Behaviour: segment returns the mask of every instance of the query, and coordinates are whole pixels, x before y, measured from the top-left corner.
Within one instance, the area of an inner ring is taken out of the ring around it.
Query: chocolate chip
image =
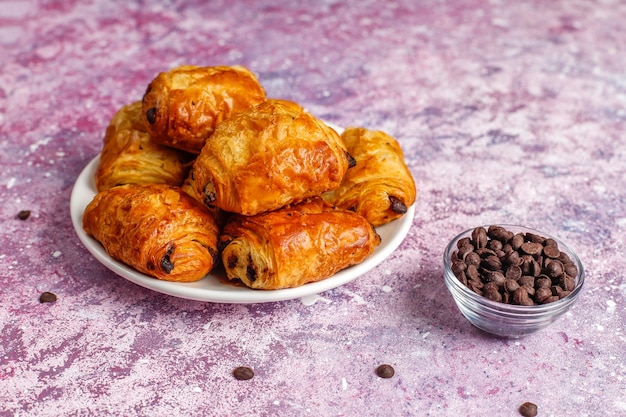
[[[18,219],[22,220],[26,220],[30,217],[31,213],[31,211],[29,210],[22,210],[18,212],[17,217]]]
[[[457,243],[457,248],[460,249],[465,246],[469,246],[471,247],[473,246],[471,241],[470,238],[466,237],[459,239],[459,241]]]
[[[499,240],[505,242],[512,238],[512,233],[508,231],[503,227],[499,226],[489,226],[487,231],[488,235],[491,239]]]
[[[475,228],[472,232],[472,241],[473,241],[476,248],[483,248],[487,246],[488,237],[485,229],[481,227],[477,227],[479,228]]]
[[[492,271],[486,273],[485,277],[488,282],[492,282],[498,286],[500,286],[504,285],[506,279],[503,273],[499,271]]]
[[[488,281],[490,282],[485,283],[483,287],[483,291],[486,293],[489,292],[498,291],[500,287],[499,285],[492,281]]]
[[[502,294],[497,290],[493,290],[493,289],[488,291],[484,291],[483,296],[488,299],[494,301],[498,302],[502,302]]]
[[[541,275],[535,279],[535,286],[537,289],[544,288],[549,288],[552,284],[552,280],[548,277],[544,275]]]
[[[559,278],[559,284],[561,288],[565,291],[569,291],[571,292],[575,287],[575,279],[565,274]]]
[[[520,248],[524,242],[524,238],[522,234],[515,234],[511,240],[511,244],[512,248],[516,251],[520,249]]]
[[[507,293],[512,293],[517,290],[520,286],[516,280],[511,279],[507,279],[505,282],[504,287]]]
[[[389,196],[389,198],[391,205],[391,211],[398,214],[404,214],[406,213],[408,209],[406,205],[402,200],[398,198],[393,196]]]
[[[346,152],[345,152],[348,162],[348,167],[351,168],[357,165],[357,161],[356,160],[350,153]]]
[[[156,107],[152,107],[146,111],[146,118],[147,120],[151,125],[155,123],[156,121],[157,110]]]
[[[50,292],[44,292],[40,295],[39,299],[40,303],[51,303],[56,302],[57,298],[57,297],[54,293]]]
[[[256,268],[253,260],[251,256],[249,256],[248,259],[248,264],[246,268],[246,276],[249,281],[252,282],[256,281],[258,277]]]
[[[394,368],[390,365],[386,364],[380,364],[376,369],[376,373],[380,378],[389,379],[387,378],[392,378],[394,376],[395,372]]]
[[[525,236],[526,240],[530,242],[537,243],[543,246],[544,242],[545,242],[546,238],[536,234],[528,232]]]
[[[563,265],[560,261],[556,260],[552,260],[547,266],[547,275],[553,278],[556,278],[561,276],[564,272],[564,267]]]
[[[216,194],[214,184],[210,182],[205,187],[203,191],[203,196],[204,196],[203,200],[206,205],[213,203],[216,199]]]
[[[530,286],[534,287],[535,283],[535,277],[533,276],[528,275],[524,275],[518,279],[518,282],[520,286]]]
[[[459,248],[458,255],[459,258],[464,260],[467,254],[473,252],[474,248],[471,244],[467,244]]]
[[[535,295],[535,300],[539,303],[544,303],[547,298],[552,297],[552,291],[547,287],[541,287],[536,290]]]
[[[576,266],[572,263],[564,265],[564,269],[565,273],[570,276],[575,277],[578,275],[578,271]]]
[[[525,253],[531,255],[536,255],[540,254],[543,248],[541,244],[533,242],[526,242],[521,245],[521,250]]]
[[[234,254],[229,255],[229,256],[227,260],[227,264],[228,268],[232,269],[236,267],[238,263],[239,260],[238,257]]]
[[[233,370],[233,376],[238,380],[249,380],[253,378],[254,376],[254,371],[249,367],[245,366],[241,366],[236,368]]]
[[[476,267],[480,266],[481,259],[479,255],[475,252],[471,252],[466,255],[465,259],[465,263],[468,265],[473,265]]]
[[[501,262],[497,256],[493,255],[486,257],[481,264],[484,268],[489,270],[494,271],[501,269],[502,265]]]
[[[502,242],[498,240],[490,240],[488,244],[488,248],[492,250],[497,253],[502,250],[503,246],[504,246]]]
[[[558,258],[560,254],[560,252],[557,246],[549,245],[544,247],[543,252],[547,257],[552,258]]]
[[[518,410],[520,414],[524,417],[536,417],[538,412],[538,410],[537,405],[531,402],[526,402],[521,405],[520,406]]]
[[[172,273],[170,272],[174,269],[174,265],[171,260],[170,257],[174,249],[174,245],[173,244],[168,247],[166,254],[163,257],[161,261],[161,267],[163,271],[167,274]]]
[[[520,256],[518,251],[514,249],[514,251],[507,255],[507,256],[504,261],[505,264],[514,266],[518,266],[520,265],[522,260]]]
[[[562,297],[556,296],[552,296],[543,300],[542,304],[546,304],[557,301]]]
[[[506,269],[506,271],[505,275],[507,279],[511,279],[517,281],[522,275],[522,271],[520,267],[516,265],[512,265]]]
[[[468,265],[466,270],[465,273],[469,280],[480,281],[480,275],[479,271],[477,267],[473,265]]]

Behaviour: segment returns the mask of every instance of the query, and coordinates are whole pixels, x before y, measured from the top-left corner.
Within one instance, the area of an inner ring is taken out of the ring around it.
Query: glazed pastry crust
[[[151,140],[143,122],[141,114],[142,103],[140,101],[121,107],[111,120],[107,128],[103,142],[103,146],[95,176],[96,187],[99,192],[119,185],[130,184],[138,184],[161,183],[172,185],[181,185],[188,173],[192,159],[190,155],[184,152],[155,143]]]
[[[110,256],[131,266],[140,272],[162,280],[182,282],[196,281],[207,275],[212,269],[218,257],[217,246],[219,231],[214,219],[205,208],[177,187],[160,184],[128,185],[115,187],[97,194],[84,211],[83,226],[86,233],[101,243]]]
[[[360,263],[369,256],[380,243],[380,238],[372,226],[361,216],[353,212],[335,208],[327,204],[319,197],[275,211],[254,216],[232,215],[225,227],[219,243],[223,247],[221,257],[229,280],[240,280],[248,287],[267,290],[296,287],[308,283],[322,280],[349,266]]]
[[[159,74],[148,86],[142,100],[142,116],[148,131],[156,142],[192,153],[198,154],[207,138],[211,135],[219,123],[244,110],[265,100],[265,91],[253,73],[243,66],[217,66],[213,67],[181,66]]]
[[[341,134],[350,154],[356,161],[356,165],[348,170],[340,186],[336,189],[322,195],[325,201],[342,208],[354,211],[360,214],[375,226],[383,225],[402,216],[415,201],[416,195],[415,183],[411,173],[405,163],[402,150],[398,142],[392,137],[381,131],[375,131],[357,127],[349,127]]]
[[[288,204],[298,202],[338,187],[349,165],[349,157],[342,139],[335,131],[320,120],[306,112],[297,104],[289,101],[268,99],[263,103],[247,110],[220,124],[214,133],[207,141],[193,166],[197,189],[222,210],[247,215],[252,215],[277,209]]]

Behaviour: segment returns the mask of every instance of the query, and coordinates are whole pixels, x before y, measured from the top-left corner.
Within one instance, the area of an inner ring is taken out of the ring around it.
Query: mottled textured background
[[[522,401],[536,402],[540,416],[626,416],[625,253],[626,219],[626,2],[614,0],[492,1],[210,1],[0,0],[0,344],[0,416],[480,416],[515,416]],[[76,177],[100,149],[105,126],[119,107],[140,98],[151,79],[159,72],[181,64],[210,65],[244,64],[258,75],[269,96],[295,100],[323,119],[341,126],[358,125],[383,130],[400,140],[419,190],[412,230],[398,250],[377,268],[348,285],[320,294],[316,299],[245,305],[212,304],[179,299],[143,289],[107,271],[82,247],[71,226],[68,201]],[[548,329],[519,340],[494,339],[472,327],[458,312],[442,281],[442,251],[448,240],[465,228],[496,222],[527,225],[560,237],[577,252],[587,269],[587,285],[575,307]],[[250,381],[235,381],[230,372],[239,365],[251,366],[257,375]],[[390,379],[379,379],[373,370],[381,363],[392,364],[397,373]],[[39,304],[42,291],[57,293],[57,303]],[[25,222],[16,218],[20,209],[33,211]]]

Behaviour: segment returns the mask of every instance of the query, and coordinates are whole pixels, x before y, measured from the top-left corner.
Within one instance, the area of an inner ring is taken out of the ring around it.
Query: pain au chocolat
[[[102,191],[119,185],[130,184],[139,184],[160,183],[178,186],[182,184],[188,174],[192,159],[191,154],[159,144],[152,141],[142,120],[141,111],[142,106],[141,101],[137,102],[121,107],[112,118],[106,130],[103,142],[103,146],[95,175],[96,189]]]
[[[177,187],[159,184],[125,185],[111,188],[97,194],[85,209],[83,220],[83,230],[101,243],[111,257],[123,262],[141,272],[162,280],[182,282],[196,281],[209,274],[218,258],[217,246],[219,230],[213,217],[205,207]]]
[[[225,211],[249,215],[275,210],[288,204],[295,203],[338,187],[349,166],[351,159],[339,134],[323,122],[305,111],[297,104],[289,101],[268,99],[264,102],[245,111],[221,123],[206,143],[193,165],[192,171],[199,194],[204,194],[206,200]]]
[[[308,283],[322,280],[349,266],[360,263],[369,256],[380,243],[380,238],[371,224],[359,214],[330,206],[317,196],[303,202],[274,211],[251,216],[232,215],[226,224],[220,238],[221,258],[229,280],[239,280],[250,288],[267,290],[296,287]]]
[[[398,218],[405,214],[410,206],[414,204],[416,196],[416,186],[412,175],[404,160],[402,149],[396,139],[381,131],[370,130],[359,127],[349,127],[344,130],[341,135],[346,145],[347,150],[356,162],[355,166],[349,169],[338,188],[322,195],[324,200],[339,207],[357,212],[363,216],[375,226],[380,226]]]
[[[211,67],[181,66],[158,74],[148,86],[142,100],[142,113],[147,129],[156,142],[192,153],[198,154],[207,139],[221,122],[242,111],[265,100],[266,94],[254,73],[242,66],[215,66]]]

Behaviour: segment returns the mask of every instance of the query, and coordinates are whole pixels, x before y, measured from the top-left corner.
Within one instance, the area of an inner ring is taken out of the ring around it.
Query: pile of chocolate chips
[[[474,292],[491,300],[504,303],[528,306],[551,303],[567,296],[575,287],[578,271],[576,266],[567,254],[559,250],[556,240],[531,233],[514,233],[501,226],[490,226],[486,229],[481,226],[473,230],[471,236],[460,239],[457,243],[457,250],[451,255],[451,270],[460,281]]]

